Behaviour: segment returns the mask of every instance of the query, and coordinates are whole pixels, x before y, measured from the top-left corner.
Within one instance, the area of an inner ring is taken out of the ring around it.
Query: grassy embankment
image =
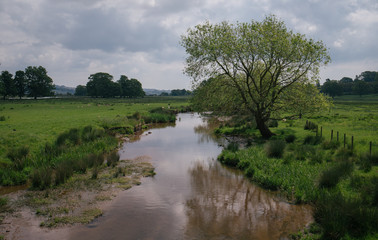
[[[97,99],[83,98],[61,99],[0,101],[0,185],[16,185],[23,184],[31,178],[33,187],[42,188],[51,183],[34,182],[33,180],[40,181],[53,181],[54,179],[40,179],[38,170],[46,172],[50,171],[55,174],[55,182],[59,176],[56,170],[71,165],[74,172],[83,171],[96,165],[96,157],[110,152],[117,147],[118,142],[115,137],[115,133],[128,134],[133,134],[135,126],[156,122],[171,122],[175,120],[175,116],[168,110],[184,108],[188,105],[185,98],[155,97],[148,97],[141,99]]]
[[[31,189],[44,191],[29,191],[20,201],[0,196],[0,222],[20,206],[28,206],[38,215],[44,217],[41,226],[54,227],[61,224],[74,223],[87,223],[102,214],[101,209],[94,204],[112,198],[111,186],[123,189],[127,189],[136,184],[140,184],[140,176],[154,176],[153,166],[140,160],[120,160],[117,151],[119,140],[118,135],[133,135],[134,131],[143,128],[147,128],[147,124],[158,123],[174,122],[176,118],[175,113],[179,111],[186,111],[188,107],[187,98],[173,97],[148,97],[141,99],[96,99],[84,98],[0,101],[0,186],[27,184]],[[85,195],[85,199],[80,198]]]
[[[259,133],[253,128],[253,124],[245,125],[232,122],[219,128],[216,132],[220,134],[241,134],[250,139],[250,147],[239,150],[236,144],[232,144],[225,149],[219,157],[220,161],[228,165],[239,168],[251,179],[267,189],[277,190],[289,200],[298,203],[309,203],[314,205],[314,216],[316,224],[312,225],[305,236],[296,235],[292,238],[319,239],[378,239],[378,140],[378,95],[373,96],[345,96],[334,99],[334,107],[329,111],[302,119],[280,121],[277,127],[271,128],[277,135],[267,143],[259,138]],[[304,130],[307,120],[314,122],[313,126],[307,125],[308,130]],[[372,152],[370,156],[370,141],[373,141]],[[344,149],[344,132],[347,140]],[[335,131],[331,141],[331,130]],[[353,148],[351,142],[352,135],[354,137]],[[322,127],[322,137],[320,137],[320,127]],[[337,132],[339,132],[339,141],[337,141]],[[316,135],[316,124],[319,128]]]

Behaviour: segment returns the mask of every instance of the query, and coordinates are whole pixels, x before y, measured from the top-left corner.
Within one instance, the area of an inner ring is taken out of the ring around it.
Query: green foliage
[[[309,136],[306,136],[303,142],[303,144],[313,145],[317,145],[321,143],[323,140],[323,138],[319,136],[307,135]]]
[[[286,144],[284,141],[280,140],[270,140],[264,145],[264,149],[268,157],[279,158],[280,158],[283,156],[286,145]]]
[[[25,69],[25,76],[27,84],[27,90],[30,96],[35,98],[39,97],[48,96],[52,96],[53,94],[52,90],[54,89],[53,80],[47,75],[47,71],[44,67],[40,66],[39,67],[33,66],[34,67],[30,66]]]
[[[222,107],[216,100],[220,99],[207,85],[218,87],[221,91],[221,100],[228,98],[232,99],[231,106],[238,106],[245,112],[250,112],[256,119],[257,127],[264,138],[269,138],[273,135],[267,126],[267,122],[273,114],[278,114],[281,109],[300,109],[299,115],[308,108],[304,107],[312,104],[309,96],[315,96],[323,102],[325,100],[312,85],[311,76],[317,76],[320,65],[328,63],[330,59],[327,49],[321,41],[315,41],[311,39],[306,39],[304,35],[294,33],[286,28],[284,23],[272,15],[266,17],[262,22],[256,22],[231,24],[227,22],[216,24],[205,23],[188,30],[186,35],[181,36],[181,44],[189,55],[186,60],[187,65],[184,72],[194,79],[195,83],[200,83],[200,95],[205,96],[209,93],[205,100],[215,96],[210,103],[215,103],[215,109],[209,104],[210,110],[216,110]],[[201,86],[202,80],[209,81]],[[280,69],[280,71],[271,71],[271,69]],[[229,94],[234,91],[235,95]],[[299,104],[298,99],[302,99]],[[271,63],[266,65],[262,63]]]
[[[13,167],[17,170],[21,170],[25,167],[26,157],[28,156],[29,152],[29,147],[27,146],[21,146],[21,147],[14,149],[10,149],[7,154],[7,157],[12,161],[13,165]]]
[[[296,136],[294,134],[290,134],[286,136],[285,137],[285,141],[288,143],[292,143],[296,140]]]
[[[314,218],[321,226],[323,230],[323,239],[341,239],[347,234],[358,238],[366,236],[370,232],[376,232],[378,228],[378,222],[375,220],[378,219],[378,208],[371,208],[365,205],[358,199],[348,199],[342,196],[340,192],[330,191],[332,192],[323,191],[316,203],[314,214]]]
[[[108,154],[106,161],[107,159],[107,166],[111,166],[114,167],[116,165],[120,158],[120,155],[119,155],[117,150],[113,150],[115,151],[110,152],[109,156]]]
[[[236,167],[237,166],[239,162],[239,158],[238,158],[236,153],[230,150],[223,150],[221,154],[218,156],[218,160],[222,163],[224,164],[232,167]]]
[[[318,184],[320,188],[332,188],[336,186],[342,178],[347,176],[351,174],[353,170],[354,164],[348,161],[343,161],[345,162],[340,162],[336,164],[330,168],[322,172]]]
[[[318,125],[310,121],[306,121],[306,123],[304,127],[304,130],[316,130],[318,129]]]
[[[34,189],[43,190],[48,188],[51,186],[53,179],[53,173],[52,169],[48,166],[41,166],[43,167],[36,168],[33,170],[30,177],[31,181],[31,187]]]

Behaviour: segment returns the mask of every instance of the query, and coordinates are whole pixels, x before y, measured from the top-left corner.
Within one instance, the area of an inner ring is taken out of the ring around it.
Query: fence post
[[[316,137],[318,137],[318,126],[316,126]]]
[[[333,139],[333,128],[331,131],[331,142]]]
[[[352,135],[351,140],[351,149],[353,152],[353,147],[354,137]]]
[[[337,142],[339,142],[339,132],[337,130]]]
[[[371,158],[372,152],[372,141],[370,141],[369,154]]]

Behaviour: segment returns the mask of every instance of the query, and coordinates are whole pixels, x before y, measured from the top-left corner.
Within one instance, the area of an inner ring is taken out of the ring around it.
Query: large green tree
[[[113,87],[113,76],[107,73],[101,72],[97,72],[99,73],[91,74],[88,78],[89,80],[86,85],[87,93],[89,96],[96,97],[112,97],[111,94],[111,90],[108,89],[112,87]]]
[[[38,67],[34,66],[30,66],[25,69],[25,79],[26,77],[28,95],[35,98],[40,97],[51,96],[54,94],[52,91],[55,87],[52,78],[47,75],[47,71],[44,67],[40,66]]]
[[[266,17],[262,22],[252,21],[248,23],[239,23],[233,24],[226,22],[215,24],[206,23],[198,25],[188,30],[186,34],[181,37],[181,45],[185,48],[187,53],[185,73],[192,77],[194,85],[206,79],[213,77],[222,76],[224,86],[235,89],[245,107],[254,117],[258,128],[263,137],[270,138],[273,134],[268,127],[267,123],[277,111],[282,109],[282,98],[296,83],[303,86],[308,83],[314,84],[317,79],[320,66],[327,64],[330,60],[327,48],[321,41],[316,41],[307,38],[303,35],[287,29],[284,23],[272,15]]]
[[[142,85],[138,80],[133,78],[129,79],[127,76],[123,75],[122,74],[119,80],[118,81],[119,86],[120,84],[121,92],[121,96],[123,97],[132,98],[141,97],[145,96],[145,92],[143,90]]]
[[[341,84],[336,80],[331,80],[327,79],[325,83],[322,85],[321,90],[324,93],[332,97],[333,99],[335,96],[339,96],[343,94],[343,89]]]
[[[21,70],[15,72],[14,82],[17,96],[21,99],[24,96],[27,89],[27,82],[25,74],[25,72]]]
[[[0,76],[0,81],[2,86],[0,86],[0,91],[2,91],[1,94],[2,94],[4,99],[6,99],[7,96],[11,96],[15,95],[15,87],[14,82],[13,75],[7,71],[2,71],[1,75]]]
[[[85,96],[87,95],[87,91],[86,86],[80,85],[79,85],[75,88],[75,92],[74,95],[77,96]]]

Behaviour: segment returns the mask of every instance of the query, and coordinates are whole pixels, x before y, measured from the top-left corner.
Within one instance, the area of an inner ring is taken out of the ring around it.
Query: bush
[[[21,146],[21,147],[14,149],[10,149],[7,154],[7,157],[12,161],[13,165],[13,167],[17,170],[22,170],[25,166],[25,164],[26,158],[29,153],[29,148],[26,146]]]
[[[304,140],[303,144],[313,145],[317,145],[320,144],[323,140],[323,138],[319,136],[315,136],[309,135],[310,136],[306,136]]]
[[[112,151],[108,156],[107,159],[107,166],[111,166],[114,167],[116,165],[120,158],[119,154],[117,150]]]
[[[0,116],[0,121],[5,121],[6,119],[6,117],[4,116]]]
[[[71,161],[62,161],[56,165],[55,172],[55,185],[59,185],[64,183],[73,175],[73,171],[72,164],[69,162]]]
[[[52,182],[52,173],[53,173],[51,168],[47,166],[42,166],[42,167],[34,169],[30,177],[31,178],[31,182],[32,188],[42,190],[46,189],[50,187]]]
[[[328,150],[335,150],[339,148],[340,144],[340,142],[336,141],[323,141],[322,144],[323,149]]]
[[[359,158],[359,161],[360,169],[365,172],[369,172],[372,169],[373,163],[371,156],[369,154],[365,153],[366,154],[361,154]]]
[[[372,231],[377,231],[378,225],[378,213],[377,209],[367,207],[358,199],[345,199],[340,192],[332,192],[324,191],[319,197],[315,204],[314,217],[316,222],[320,224],[323,230],[323,239],[341,239],[347,234],[353,237],[362,237]]]
[[[239,144],[235,142],[231,142],[227,145],[226,150],[232,151],[230,152],[235,152],[239,150]]]
[[[306,121],[306,123],[304,127],[304,130],[314,130],[318,129],[318,125],[310,121]]]
[[[264,148],[265,152],[268,157],[275,158],[280,158],[283,156],[286,145],[286,144],[284,141],[280,140],[272,140],[265,143]]]
[[[293,143],[295,141],[296,137],[294,134],[289,134],[291,135],[287,135],[285,138],[285,141],[288,143]]]
[[[342,147],[338,149],[335,153],[334,159],[337,161],[349,161],[354,155],[352,150],[346,148],[342,148]]]
[[[270,120],[267,122],[267,126],[272,128],[277,127],[278,127],[278,121],[276,120]]]
[[[223,150],[221,154],[218,156],[218,160],[222,163],[229,166],[234,167],[236,167],[237,166],[239,162],[239,158],[238,158],[236,153],[229,150]]]
[[[319,187],[322,188],[331,188],[336,186],[342,177],[343,177],[347,176],[351,174],[353,170],[353,163],[349,161],[343,161],[345,162],[340,162],[336,164],[327,170],[323,171],[321,174],[319,181]]]
[[[28,176],[28,172],[26,169],[26,168],[21,171],[10,169],[4,169],[0,168],[0,185],[4,186],[8,186],[21,185],[26,183],[27,181]]]

